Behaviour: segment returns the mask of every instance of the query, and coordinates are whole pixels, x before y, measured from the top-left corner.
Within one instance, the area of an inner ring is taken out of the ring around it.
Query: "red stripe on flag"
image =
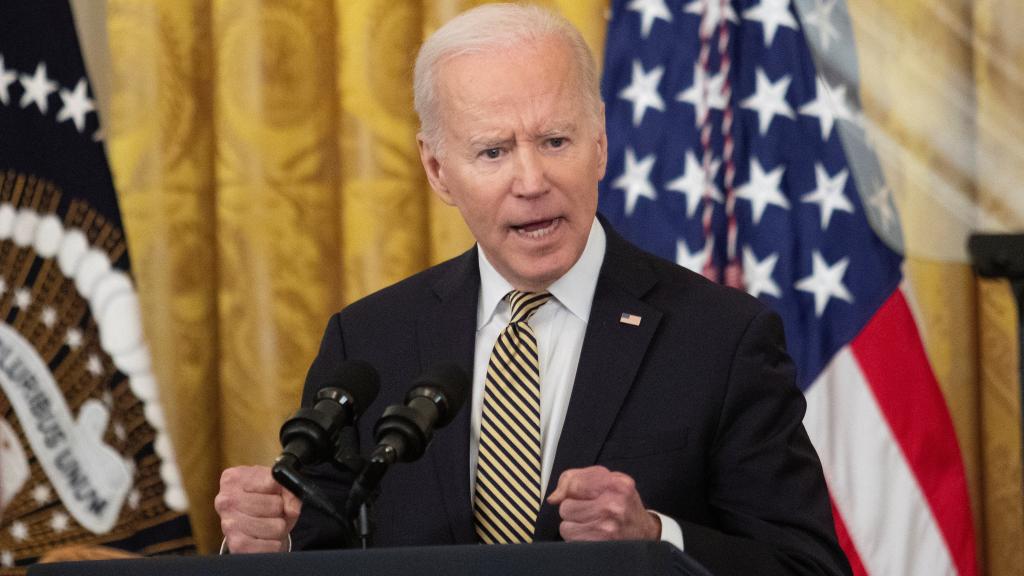
[[[848,560],[852,570],[853,576],[868,576],[868,573],[863,564],[854,543],[850,537],[843,519],[833,500],[832,503],[832,510],[837,537],[838,541]]]
[[[946,403],[929,363],[913,318],[902,292],[897,290],[879,310],[850,347],[861,367],[881,410],[901,448],[928,502],[959,573],[963,576],[977,575],[977,565],[974,530],[962,457]]]

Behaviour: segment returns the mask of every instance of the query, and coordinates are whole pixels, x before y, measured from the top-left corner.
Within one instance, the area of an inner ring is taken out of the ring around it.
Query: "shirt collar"
[[[606,234],[595,216],[588,238],[587,243],[579,259],[567,272],[548,287],[548,291],[566,308],[585,323],[588,321],[600,269],[604,259],[606,248]],[[511,284],[496,271],[484,254],[483,250],[477,249],[481,282],[477,316],[477,329],[479,330],[491,320],[504,296],[513,289]]]

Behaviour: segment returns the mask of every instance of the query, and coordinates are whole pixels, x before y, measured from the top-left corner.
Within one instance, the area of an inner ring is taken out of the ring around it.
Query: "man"
[[[353,304],[330,320],[302,400],[311,402],[320,378],[349,358],[369,361],[381,372],[382,394],[359,423],[363,450],[370,449],[370,428],[385,406],[400,402],[411,381],[428,366],[452,360],[473,373],[472,399],[449,427],[439,431],[423,459],[392,467],[374,509],[376,546],[555,540],[660,539],[670,540],[717,573],[842,574],[850,571],[837,544],[821,468],[801,424],[804,407],[784,345],[780,319],[756,300],[638,250],[596,218],[597,184],[605,173],[607,144],[594,61],[578,32],[560,17],[538,8],[489,4],[453,19],[423,44],[415,71],[416,106],[423,126],[417,142],[430,185],[445,203],[457,207],[478,242],[471,251]],[[233,468],[224,473],[216,505],[231,552],[330,547],[341,540],[337,529],[325,516],[307,507],[273,482],[266,468]],[[343,501],[347,479],[327,468],[313,476],[338,501]]]

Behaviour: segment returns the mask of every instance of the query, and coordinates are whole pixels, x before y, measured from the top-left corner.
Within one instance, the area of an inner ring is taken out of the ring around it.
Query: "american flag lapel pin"
[[[619,320],[621,324],[626,324],[634,326],[639,326],[642,320],[641,316],[623,312],[621,315]]]

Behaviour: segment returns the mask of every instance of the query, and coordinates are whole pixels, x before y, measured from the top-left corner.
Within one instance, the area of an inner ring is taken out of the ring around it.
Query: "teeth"
[[[516,228],[517,232],[521,235],[531,239],[540,239],[552,233],[559,223],[559,219],[557,218],[550,221],[548,225],[542,228],[531,231],[527,231],[522,228]]]

